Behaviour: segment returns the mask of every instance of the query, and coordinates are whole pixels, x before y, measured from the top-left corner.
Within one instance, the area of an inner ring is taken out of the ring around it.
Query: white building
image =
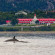
[[[23,11],[18,11],[20,12],[15,13],[15,15],[22,14],[27,15],[27,12]]]
[[[34,14],[34,18],[33,18],[32,22],[29,23],[31,24],[35,24],[35,23],[37,20],[36,14]]]

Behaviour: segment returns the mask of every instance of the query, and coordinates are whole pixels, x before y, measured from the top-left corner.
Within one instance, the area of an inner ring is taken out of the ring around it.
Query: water
[[[32,33],[33,34],[28,33],[30,34],[26,33],[27,34],[23,33],[21,34],[19,33],[0,33],[0,55],[31,55],[29,54],[34,55],[55,55],[55,34],[50,33],[52,34],[38,34]],[[4,41],[13,37],[15,35],[18,40],[23,41],[27,41],[29,43],[17,42],[16,43],[10,42],[4,42]]]
[[[16,36],[18,38],[26,38],[30,39],[43,38],[50,38],[55,39],[55,33],[43,34],[30,33],[25,33],[27,34],[23,33],[0,33],[0,37],[11,37]]]

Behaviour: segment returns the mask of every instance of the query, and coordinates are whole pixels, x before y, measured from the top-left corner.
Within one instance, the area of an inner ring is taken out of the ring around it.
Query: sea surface
[[[44,34],[30,33],[0,33],[0,55],[31,55],[29,54],[34,55],[55,55],[55,34],[52,33],[48,34]],[[13,41],[9,42],[4,42],[7,40],[12,39],[13,36],[16,36],[16,40],[17,39],[20,41],[25,41],[23,42],[16,42],[14,43]],[[28,43],[25,43],[26,42]]]
[[[33,33],[0,33],[0,37],[11,37],[15,36],[19,38],[24,38],[22,39],[26,38],[30,39],[43,38],[50,38],[55,39],[55,33],[49,33],[47,34],[43,33],[45,34],[39,33],[41,34]]]

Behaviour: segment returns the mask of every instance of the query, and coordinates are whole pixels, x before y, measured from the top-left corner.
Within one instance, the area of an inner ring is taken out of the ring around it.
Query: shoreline
[[[55,31],[10,31],[12,32],[8,31],[4,31],[0,32],[1,33],[18,33],[29,34],[35,33],[36,34],[54,34],[55,32]]]

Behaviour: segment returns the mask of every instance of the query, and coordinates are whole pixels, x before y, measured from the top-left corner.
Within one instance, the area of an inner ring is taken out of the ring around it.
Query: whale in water
[[[13,41],[15,44],[16,41],[20,41],[16,39],[14,35],[13,39],[9,39],[4,42],[8,42]]]
[[[15,37],[14,35],[13,39],[9,39],[4,42],[9,42],[13,41],[15,44],[15,42],[19,42],[28,43],[27,41],[20,41],[15,38]]]

